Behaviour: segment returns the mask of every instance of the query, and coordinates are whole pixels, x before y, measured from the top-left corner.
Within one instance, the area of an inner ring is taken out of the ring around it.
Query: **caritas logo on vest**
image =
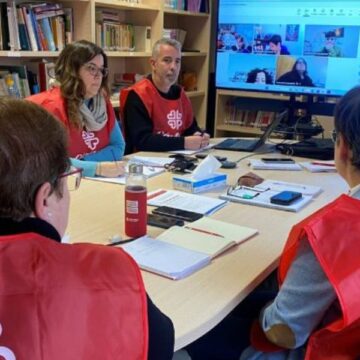
[[[168,113],[167,118],[168,119],[167,122],[168,126],[173,130],[179,130],[183,125],[182,117],[183,117],[182,113],[178,110],[172,110]],[[162,131],[158,133],[160,133],[165,136],[179,136],[181,135],[179,131],[174,134],[175,133],[167,133],[164,131]]]

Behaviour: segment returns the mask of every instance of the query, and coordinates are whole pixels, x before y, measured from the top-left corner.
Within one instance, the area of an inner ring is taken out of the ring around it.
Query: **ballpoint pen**
[[[139,239],[137,238],[128,238],[130,239],[121,240],[109,243],[109,244],[106,245],[108,246],[112,246],[125,244],[133,241]]]
[[[201,229],[196,228],[189,226],[185,226],[185,228],[195,231],[203,233],[210,235],[211,235],[219,237],[224,238],[224,236],[220,234],[216,233]]]

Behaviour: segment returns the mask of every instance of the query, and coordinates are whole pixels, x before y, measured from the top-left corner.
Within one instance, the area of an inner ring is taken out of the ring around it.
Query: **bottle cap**
[[[129,173],[132,174],[142,174],[143,172],[143,165],[141,164],[130,164],[129,169]]]

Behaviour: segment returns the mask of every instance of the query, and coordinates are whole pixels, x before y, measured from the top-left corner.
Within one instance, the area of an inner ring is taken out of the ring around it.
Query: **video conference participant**
[[[178,41],[164,38],[157,41],[154,45],[150,62],[152,69],[152,75],[121,91],[120,102],[125,126],[126,140],[130,144],[128,152],[134,149],[148,151],[166,151],[186,149],[193,150],[203,148],[209,144],[209,135],[202,132],[193,116],[191,103],[182,87],[176,85],[181,65],[181,45]]]
[[[66,126],[69,137],[69,152],[73,166],[84,168],[84,176],[96,176],[115,177],[124,174],[124,163],[120,161],[124,153],[125,143],[113,109],[109,99],[107,56],[101,48],[90,42],[83,40],[68,44],[60,54],[55,66],[55,76],[57,85],[49,90],[27,98],[29,100],[42,106],[58,118]]]
[[[255,68],[248,73],[246,82],[248,83],[267,84],[272,84],[273,82],[272,76],[264,69]]]
[[[275,34],[271,36],[269,40],[269,47],[272,53],[278,55],[290,55],[290,53],[285,45],[282,45],[282,39],[280,35]]]
[[[293,66],[291,71],[287,72],[279,77],[276,81],[277,84],[281,84],[285,83],[286,84],[290,84],[296,86],[305,86],[312,87],[316,86],[314,85],[312,80],[309,76],[307,70],[307,62],[302,58],[298,58],[295,62]]]
[[[202,359],[215,360],[223,359],[222,354],[232,348],[231,355],[226,357],[227,360],[248,360],[309,359],[313,360],[332,359],[358,359],[360,355],[359,341],[360,333],[360,289],[358,285],[360,281],[360,260],[357,254],[360,246],[360,224],[358,220],[360,215],[360,86],[351,90],[341,99],[336,108],[334,137],[335,145],[334,157],[338,173],[347,183],[350,189],[348,195],[342,195],[332,202],[295,225],[291,231],[281,257],[278,272],[280,289],[272,302],[266,304],[260,312],[258,320],[254,323],[250,335],[251,346],[241,352],[245,342],[243,334],[249,323],[246,316],[236,318],[236,311],[220,324],[209,339],[203,338],[201,346],[193,344],[189,350],[192,360]],[[201,358],[206,350],[208,356]],[[201,349],[203,354],[199,355]]]
[[[325,42],[324,46],[320,51],[320,53],[328,55],[330,57],[341,57],[341,48],[337,46],[336,42],[337,36],[336,38],[336,33],[333,31],[329,31],[325,33]]]
[[[39,106],[27,101],[1,97],[0,102],[0,310],[1,355],[7,354],[6,359],[137,359],[172,360],[174,341],[174,331],[171,320],[158,310],[146,294],[138,266],[122,249],[90,244],[60,244],[61,239],[67,227],[69,210],[69,190],[76,189],[81,179],[79,169],[70,169],[67,148],[67,135],[62,125],[49,113]]]

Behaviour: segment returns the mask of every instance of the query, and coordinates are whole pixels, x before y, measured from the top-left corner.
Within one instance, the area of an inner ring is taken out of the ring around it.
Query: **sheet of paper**
[[[226,249],[230,246],[235,244],[235,242],[219,236],[216,236],[202,232],[192,230],[185,227],[173,226],[161,234],[157,237],[158,239],[174,245],[177,245],[192,250],[199,252],[205,253],[212,257],[216,256],[218,254]]]
[[[126,180],[126,176],[125,175],[114,178],[100,177],[89,177],[88,179],[97,181],[113,183],[125,185]],[[144,174],[146,178],[149,178],[157,175],[162,173],[166,170],[165,169],[160,167],[144,166],[143,169]]]
[[[132,156],[129,162],[142,164],[146,166],[160,166],[164,167],[165,165],[169,164],[174,161],[174,158],[164,157],[152,157],[138,156],[134,155],[136,156]]]
[[[284,191],[291,191],[300,192],[304,195],[308,195],[315,196],[321,192],[322,191],[321,187],[312,185],[307,185],[299,183],[294,183],[276,180],[273,180],[269,179],[264,181],[256,187],[259,188],[264,189],[269,188],[273,191],[279,192]]]
[[[148,205],[153,206],[166,206],[189,211],[193,211],[199,213],[208,215],[213,213],[223,207],[226,203],[226,201],[201,195],[185,193],[180,191],[160,189],[155,191],[148,194]]]
[[[247,239],[253,236],[258,233],[258,230],[249,227],[236,224],[233,224],[218,220],[207,217],[202,217],[202,218],[186,226],[188,227],[201,230],[205,232],[211,233],[223,236],[225,238],[238,244]]]
[[[217,144],[209,144],[209,145],[200,149],[194,150],[182,150],[170,151],[170,153],[179,154],[188,155],[192,155],[203,151],[208,150],[214,147]]]
[[[298,164],[294,163],[280,163],[282,162],[276,163],[267,163],[262,161],[258,159],[252,159],[254,160],[250,160],[250,164],[253,170],[273,170],[294,171],[301,171],[302,167]]]
[[[332,160],[327,163],[326,161],[312,162],[302,162],[299,164],[307,170],[314,173],[321,172],[337,172],[337,170],[334,164],[334,161]]]

